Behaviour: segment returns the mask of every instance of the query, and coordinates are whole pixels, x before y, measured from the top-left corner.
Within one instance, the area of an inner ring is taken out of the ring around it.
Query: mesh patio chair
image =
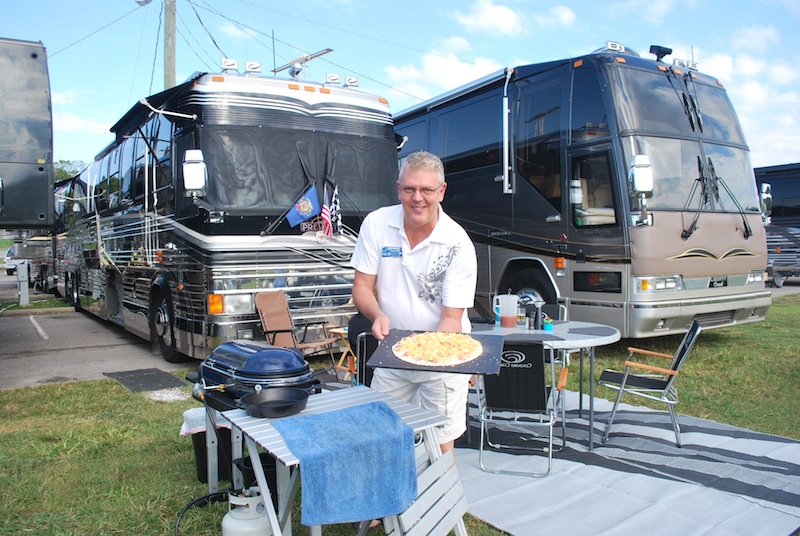
[[[642,397],[667,404],[675,433],[677,447],[681,446],[680,430],[675,407],[678,402],[677,388],[675,384],[679,371],[701,330],[699,322],[694,320],[680,344],[674,355],[629,347],[629,358],[625,363],[625,370],[621,372],[608,369],[604,370],[600,376],[599,383],[604,386],[618,391],[616,399],[601,442],[606,443],[622,395],[625,393]],[[652,356],[670,360],[669,367],[659,367],[632,361],[635,354],[641,356]],[[633,373],[631,369],[639,369],[646,372],[638,374]]]
[[[306,356],[315,356],[328,354],[331,360],[333,373],[338,381],[334,351],[338,346],[338,337],[328,335],[325,321],[307,322],[295,324],[291,316],[286,295],[282,290],[256,293],[255,298],[255,304],[261,320],[263,331],[269,343],[275,346],[299,348]]]
[[[566,442],[564,398],[568,369],[546,364],[545,353],[541,345],[526,345],[522,348],[512,344],[505,344],[503,352],[501,371],[498,375],[487,375],[479,378],[476,386],[480,429],[479,461],[481,469],[489,473],[541,477],[546,476],[552,467],[553,439],[553,429],[560,420],[562,431],[562,442],[558,450],[562,450]],[[527,452],[545,452],[547,456],[547,470],[539,472],[515,471],[489,468],[483,458],[486,447],[494,449]],[[493,434],[504,435],[502,442],[490,439],[490,427]],[[540,445],[531,446],[532,441]],[[544,428],[546,435],[540,433]]]

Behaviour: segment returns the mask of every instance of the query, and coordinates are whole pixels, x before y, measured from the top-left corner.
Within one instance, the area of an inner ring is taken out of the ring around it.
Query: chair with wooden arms
[[[262,324],[262,328],[268,342],[274,346],[299,348],[306,355],[311,356],[322,355],[326,353],[330,356],[333,372],[338,380],[334,350],[338,348],[339,338],[328,334],[325,321],[306,322],[295,324],[291,315],[286,294],[280,290],[255,293],[255,304]]]
[[[604,370],[600,376],[599,383],[604,386],[618,391],[616,399],[601,442],[606,443],[623,392],[667,404],[675,433],[677,447],[681,446],[680,430],[675,407],[678,402],[678,395],[675,383],[681,367],[701,330],[699,322],[695,319],[690,326],[674,355],[629,347],[629,358],[625,363],[625,370],[621,372],[608,369]],[[670,360],[668,367],[660,367],[642,363],[633,360],[634,355],[656,357]],[[632,373],[635,368],[646,372],[640,373]]]

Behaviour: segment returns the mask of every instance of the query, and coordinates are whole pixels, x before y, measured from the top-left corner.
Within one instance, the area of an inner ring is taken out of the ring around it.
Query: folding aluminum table
[[[273,534],[290,535],[292,530],[291,521],[291,507],[299,485],[300,460],[289,450],[280,434],[272,424],[273,419],[249,417],[243,409],[228,410],[223,413],[235,429],[242,430],[253,468],[264,502],[266,512]],[[357,386],[310,395],[306,408],[297,415],[306,415],[333,411],[377,401],[385,402],[415,433],[421,435],[421,443],[415,451],[419,468],[421,447],[429,467],[443,467],[449,479],[458,478],[452,463],[434,463],[443,457],[434,432],[435,427],[448,421],[446,417],[363,386]],[[444,518],[436,521],[439,525],[452,523],[447,530],[454,527],[458,536],[466,536],[466,530],[460,512],[466,512],[466,501],[459,480],[456,487],[461,495],[454,498],[458,503],[458,508],[449,507],[450,512],[434,512],[435,506],[430,508],[432,514]],[[277,459],[277,490],[271,490],[268,485],[257,447],[263,448]],[[274,509],[271,495],[274,491],[278,494],[278,511]],[[321,534],[321,526],[311,527],[311,534]],[[384,518],[385,523],[399,522],[390,518]],[[423,479],[418,470],[418,482]]]

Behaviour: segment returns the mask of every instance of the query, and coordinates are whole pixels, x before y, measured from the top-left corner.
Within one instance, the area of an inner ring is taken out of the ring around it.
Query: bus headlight
[[[209,294],[208,299],[208,304],[209,314],[249,314],[254,312],[252,294]]]
[[[764,283],[764,272],[760,270],[756,270],[749,273],[747,281],[747,285],[748,284]]]
[[[683,288],[682,280],[681,276],[674,275],[672,276],[649,277],[641,278],[636,278],[636,288],[638,292],[654,292],[680,290]]]

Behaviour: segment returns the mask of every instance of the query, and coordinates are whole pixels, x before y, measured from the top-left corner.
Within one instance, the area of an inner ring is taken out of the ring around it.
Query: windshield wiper
[[[684,207],[684,213],[687,209],[697,191],[698,183],[701,189],[700,199],[692,221],[688,228],[683,228],[681,235],[682,239],[686,240],[693,234],[696,229],[700,214],[704,205],[708,203],[707,181],[703,167],[702,159],[698,155],[697,159],[699,176],[695,181],[693,185]]]
[[[710,171],[710,175],[714,182],[715,195],[718,201],[719,199],[719,194],[717,184],[721,184],[728,195],[734,203],[742,218],[743,224],[743,235],[745,239],[749,239],[753,235],[752,230],[747,220],[745,212],[738,200],[722,178],[716,175],[713,163],[710,157],[708,157],[708,163]]]
[[[667,77],[676,95],[681,103],[683,109],[693,131],[696,131],[695,122],[685,90],[676,88],[674,81],[677,80],[677,75],[672,68],[669,68],[667,72]]]
[[[703,132],[703,121],[698,102],[696,97],[697,91],[695,84],[694,79],[691,75],[691,72],[686,72],[685,79],[691,82],[691,92],[689,86],[689,82],[686,83],[686,87],[689,92],[689,98],[691,105],[693,111],[696,118],[697,125],[701,132]]]

